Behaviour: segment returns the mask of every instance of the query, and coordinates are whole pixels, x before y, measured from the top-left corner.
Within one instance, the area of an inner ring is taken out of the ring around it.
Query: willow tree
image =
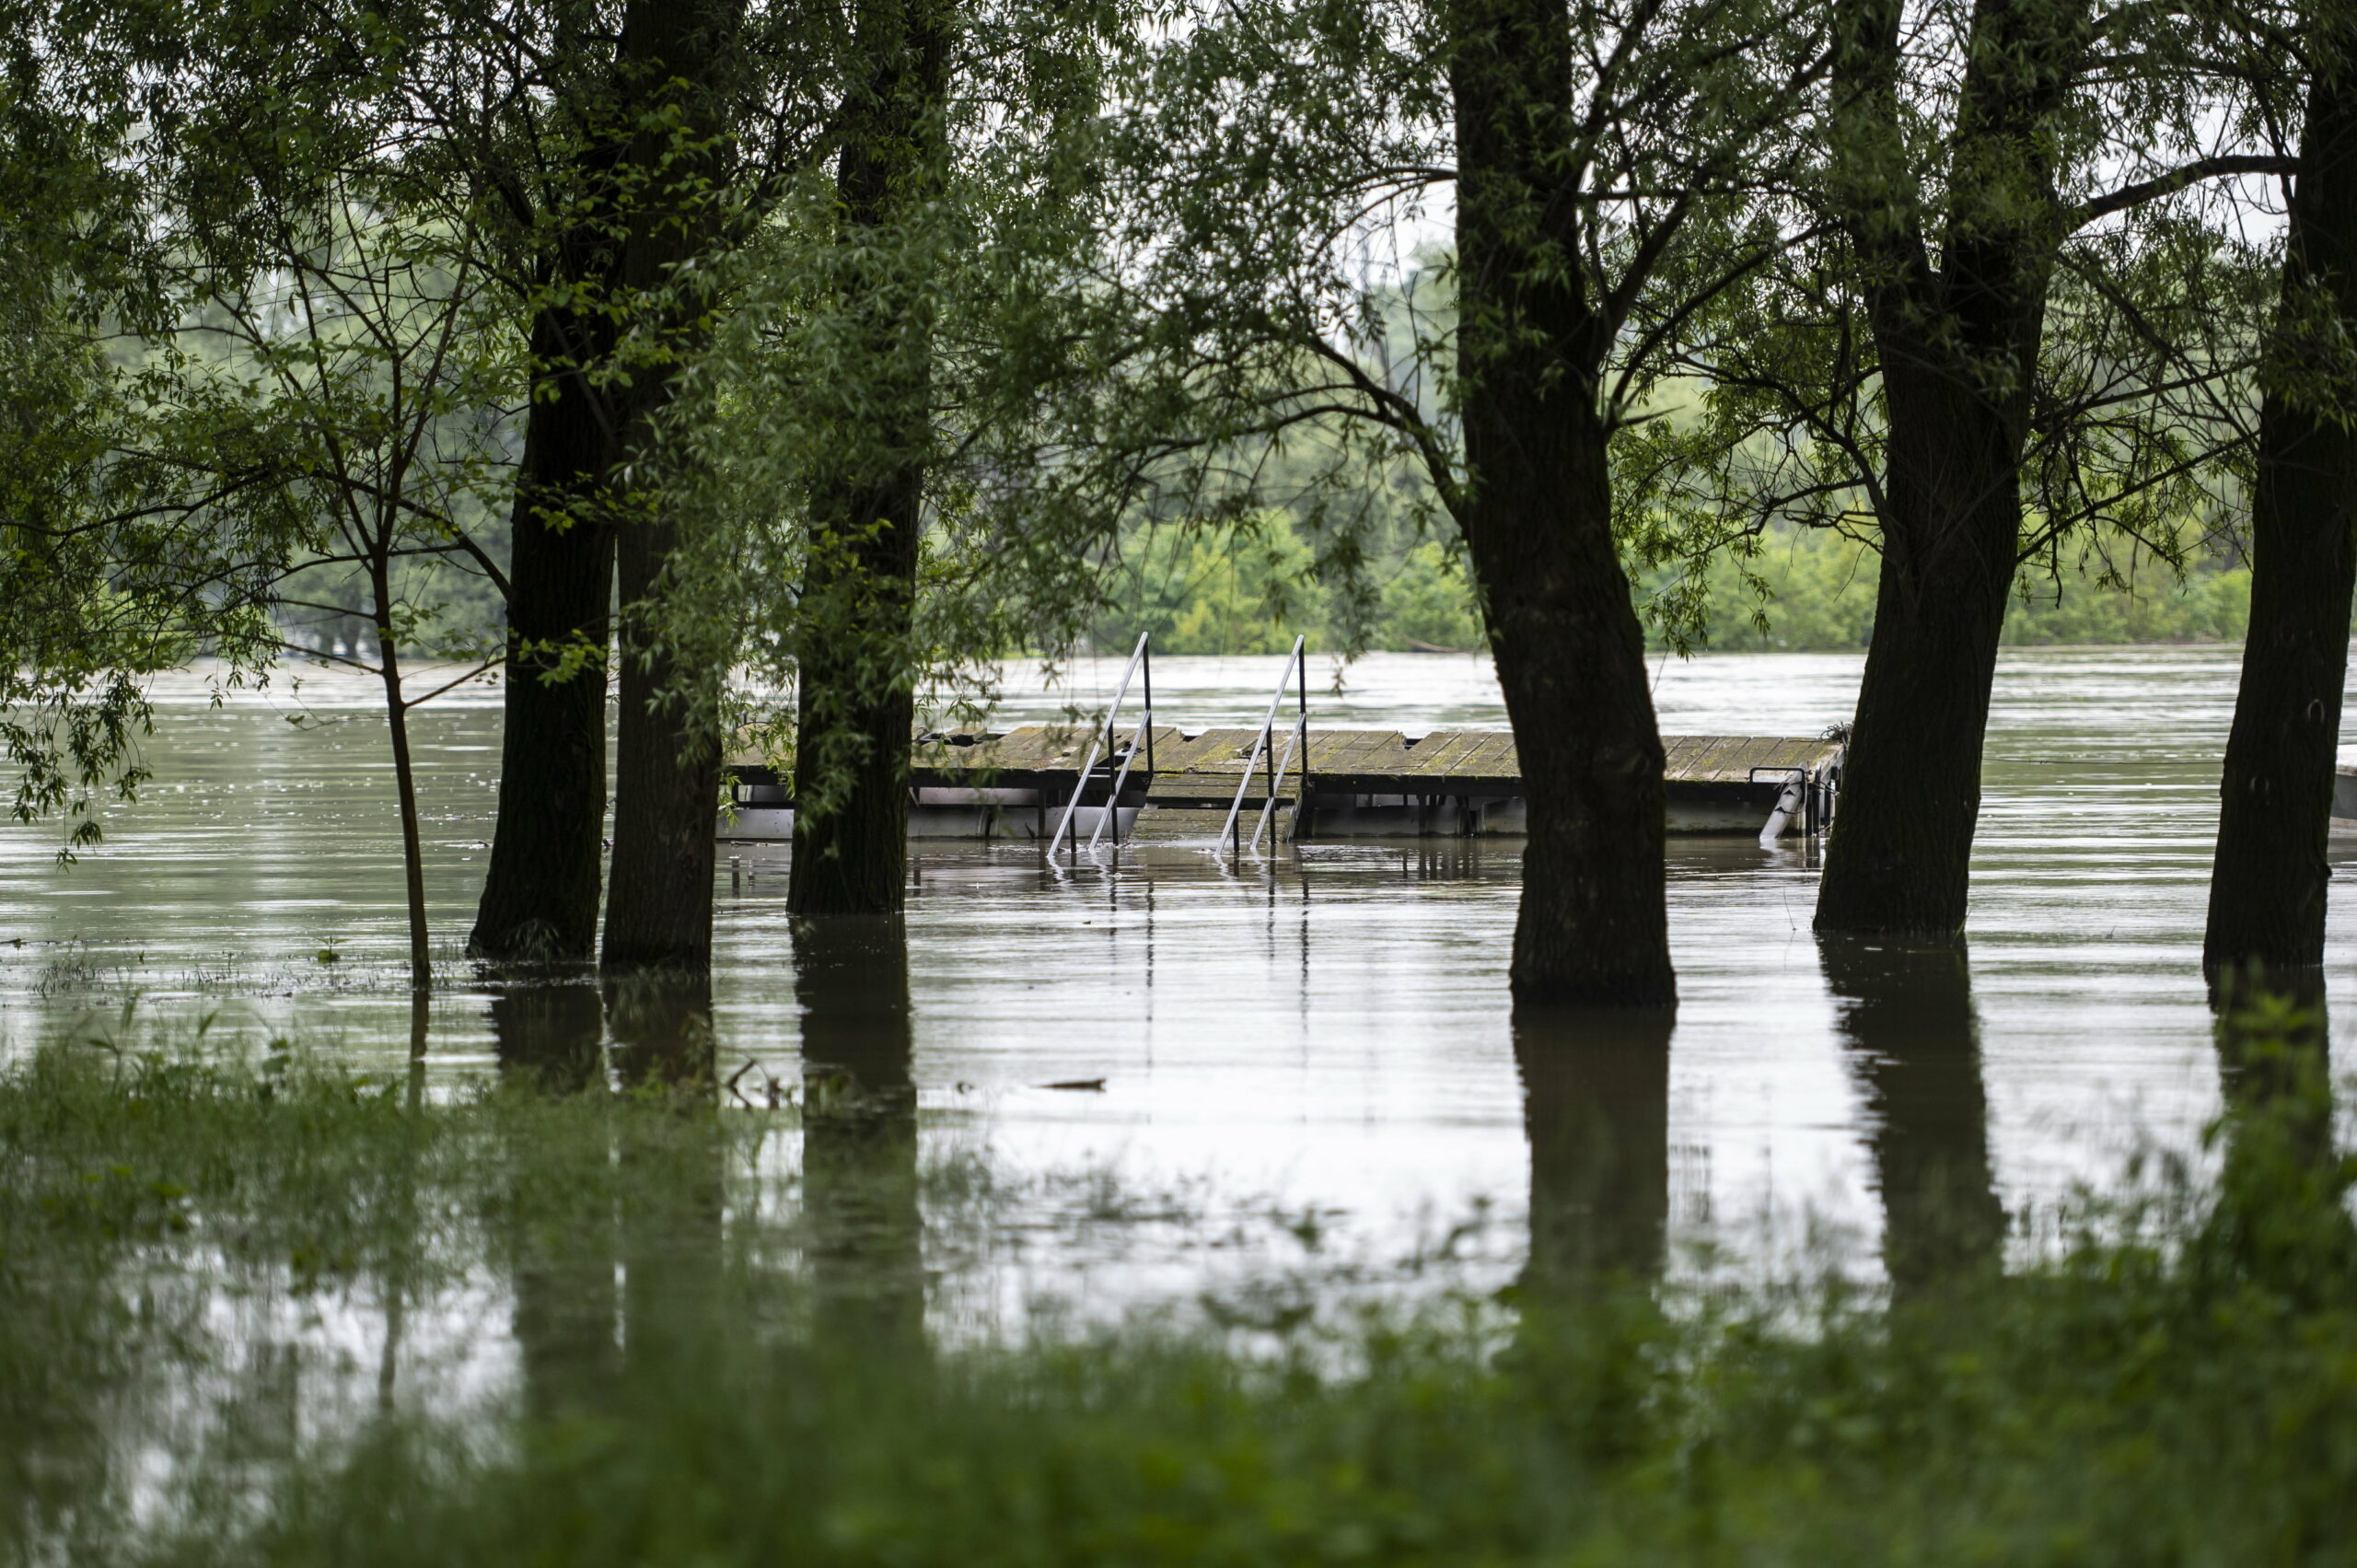
[[[664,115],[675,98],[662,50],[669,7],[565,4],[561,0],[476,40],[506,90],[477,94],[470,77],[477,68],[459,53],[425,64],[416,86],[419,121],[436,129],[449,157],[478,148],[499,159],[488,175],[508,205],[505,271],[528,319],[533,382],[512,513],[503,737],[497,819],[470,952],[487,958],[584,958],[592,953],[597,933],[607,798],[607,721],[615,550],[613,490],[636,388],[619,348],[630,326],[625,253],[636,216],[668,157],[668,143],[650,146],[643,122]]]
[[[2357,323],[2357,16],[2333,0],[2307,6],[2290,37],[2260,30],[2255,52],[2271,63],[2295,61],[2307,82],[2282,240],[2280,299],[2263,365],[2251,505],[2252,604],[2235,717],[2226,749],[2220,819],[2204,944],[2204,963],[2214,975],[2255,966],[2272,971],[2316,970],[2323,962],[2328,871],[2327,851],[2348,657],[2351,597],[2357,589],[2357,360],[2351,352]]]
[[[90,28],[87,15],[43,0],[7,0],[0,14],[0,744],[13,774],[8,810],[18,821],[64,817],[63,859],[100,839],[99,800],[133,796],[146,775],[139,746],[150,725],[147,678],[209,648],[234,681],[266,665],[275,647],[269,602],[277,569],[303,540],[303,521],[283,499],[279,457],[241,417],[177,397],[173,369],[123,351],[143,333],[168,334],[191,303],[168,259],[185,229],[159,201],[164,143],[187,128],[166,85],[192,44],[185,29]]]
[[[1741,551],[1780,522],[1852,530],[1881,551],[1875,617],[1816,918],[1817,929],[1948,937],[1962,929],[1996,651],[2010,597],[2024,568],[2122,547],[2176,559],[2184,521],[2215,515],[2224,499],[2216,470],[2239,436],[2235,389],[2247,357],[2249,272],[2237,242],[2203,204],[2282,162],[2253,139],[2248,105],[2205,29],[2150,6],[2100,9],[2090,0],[1838,0],[1834,81],[1820,121],[1822,154],[1794,190],[1794,216],[1819,232],[1697,323],[1680,362],[1711,384],[1710,416],[1690,430],[1657,432],[1649,455],[1711,453],[1679,482]]]
[[[1093,565],[1132,478],[1131,441],[1114,429],[1143,396],[1117,372],[1134,324],[1119,292],[1106,290],[1094,219],[1102,203],[1090,166],[1107,60],[1127,43],[1123,7],[1022,8],[878,0],[857,8],[841,53],[843,93],[830,145],[782,189],[725,263],[713,338],[663,424],[682,517],[692,517],[646,616],[649,634],[747,676],[736,691],[690,692],[684,670],[669,690],[771,747],[795,779],[795,830],[789,902],[802,915],[895,913],[903,900],[907,791],[913,722],[924,687],[984,697],[1003,651],[1069,647],[1106,587]]]
[[[1138,222],[1171,229],[1146,285],[1167,304],[1166,354],[1195,366],[1206,441],[1320,433],[1345,466],[1401,466],[1463,540],[1521,759],[1529,819],[1511,981],[1520,1002],[1647,1005],[1675,997],[1665,912],[1664,761],[1630,584],[1616,540],[1615,445],[1642,420],[1677,323],[1790,242],[1767,201],[1795,153],[1785,133],[1825,66],[1814,10],[1772,0],[1642,0],[1627,6],[1547,0],[1456,0],[1412,9],[1271,0],[1213,11],[1170,45],[1148,91],[1155,101],[1131,145],[1150,182]],[[1454,198],[1455,256],[1424,273],[1411,262],[1428,203]],[[1367,259],[1378,250],[1403,262],[1387,291],[1374,287]]]
[[[733,183],[747,171],[730,110],[748,74],[741,0],[635,6],[625,25],[625,54],[644,101],[626,157],[636,180],[616,260],[615,296],[633,329],[617,347],[617,359],[631,368],[615,455],[625,472],[659,469],[659,425],[689,361],[702,346],[716,301],[708,284],[720,252],[735,237],[750,202]],[[722,746],[710,701],[693,700],[726,678],[726,664],[706,645],[681,645],[649,631],[644,606],[661,591],[681,525],[671,487],[659,482],[616,484],[622,501],[616,524],[619,599],[623,607],[614,834],[601,963],[610,970],[643,967],[702,968],[710,960],[714,849],[714,820]]]
[[[1840,823],[1830,846],[1815,923],[1819,930],[1951,934],[1962,928],[1995,652],[2023,544],[2022,467],[2036,416],[2045,314],[2067,242],[2091,226],[2204,178],[2267,168],[2270,159],[2200,155],[2109,190],[2087,188],[2121,154],[2141,163],[2169,150],[2168,122],[2192,106],[2154,99],[2186,90],[2180,73],[2120,69],[2141,42],[2135,7],[2101,15],[2091,0],[1980,0],[1943,29],[1955,42],[1954,109],[1929,172],[1901,161],[1930,140],[1920,118],[1947,93],[1922,77],[1904,0],[1841,0],[1828,197],[1857,263],[1886,427],[1875,489],[1884,557],[1874,633],[1846,765]]]
[[[866,362],[869,373],[853,377],[859,404],[830,410],[844,438],[812,477],[803,578],[795,787],[797,805],[787,902],[796,914],[876,914],[900,909],[905,865],[905,792],[914,706],[910,654],[933,408],[930,397],[934,296],[922,221],[938,195],[947,148],[949,66],[955,8],[942,0],[865,0],[858,8],[834,179],[838,229],[822,287],[843,351]]]

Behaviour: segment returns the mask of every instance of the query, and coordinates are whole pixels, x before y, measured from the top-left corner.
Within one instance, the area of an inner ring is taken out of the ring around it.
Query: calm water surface
[[[1029,846],[922,844],[913,857],[909,918],[913,1075],[931,1156],[981,1161],[1007,1190],[1032,1191],[1031,1235],[997,1246],[964,1286],[975,1313],[1114,1273],[1116,1295],[1191,1283],[1206,1257],[1083,1247],[1062,1222],[1116,1185],[1319,1215],[1391,1256],[1488,1207],[1501,1236],[1472,1244],[1477,1273],[1511,1274],[1553,1090],[1519,1075],[1504,1000],[1518,866],[1512,841],[1306,846],[1230,867],[1202,850],[1168,846],[1051,866]],[[1610,1117],[1640,1127],[1641,1163],[1665,1164],[1672,1240],[1764,1235],[1759,1221],[1825,1216],[1872,1248],[1921,1187],[1924,1152],[2030,1233],[2077,1180],[2104,1179],[2140,1138],[2188,1147],[2219,1098],[2197,960],[2219,766],[2238,664],[2235,649],[2138,649],[2010,652],[1997,677],[1966,975],[1894,983],[1878,959],[1822,953],[1807,929],[1817,872],[1802,850],[1673,840],[1668,898],[1682,995],[1666,1074],[1601,1092]],[[389,1067],[408,1051],[399,860],[375,690],[329,676],[221,702],[193,674],[165,684],[143,799],[110,809],[105,847],[61,869],[50,828],[0,833],[0,1005],[12,1049],[65,1030],[261,1040],[276,1033]],[[431,1071],[444,1086],[493,1067],[492,988],[458,957],[485,859],[498,753],[496,690],[461,690],[414,716],[429,822],[430,890],[445,981],[432,1014]],[[803,1041],[779,849],[724,851],[714,1006],[723,1075],[750,1061],[793,1083]],[[1666,733],[1814,734],[1853,708],[1860,658],[1795,654],[1662,661],[1655,692]],[[1487,664],[1467,656],[1373,656],[1315,701],[1314,721],[1408,729],[1504,724]],[[1188,727],[1258,721],[1279,659],[1158,660],[1157,711]],[[1120,665],[1084,663],[1055,691],[1016,671],[1003,714],[1012,723],[1102,702]],[[2352,1017],[2346,889],[2335,889],[2331,1005]],[[1101,1093],[1043,1086],[1101,1078]]]

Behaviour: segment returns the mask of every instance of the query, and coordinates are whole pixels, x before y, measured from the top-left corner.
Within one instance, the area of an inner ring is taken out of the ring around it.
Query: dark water
[[[2010,653],[1997,687],[1968,959],[1821,947],[1807,930],[1817,873],[1804,851],[1720,841],[1674,841],[1669,899],[1683,997],[1664,1062],[1657,1036],[1590,1053],[1591,1071],[1520,1070],[1503,984],[1518,874],[1512,842],[1313,845],[1231,866],[1197,849],[1167,846],[1047,865],[1030,847],[926,843],[915,856],[903,963],[796,955],[785,915],[783,852],[744,850],[739,881],[722,869],[710,1043],[721,1074],[755,1097],[843,1074],[880,1098],[859,1137],[908,1143],[911,1160],[967,1167],[1005,1204],[935,1285],[935,1298],[981,1329],[1028,1305],[1149,1298],[1276,1257],[1266,1246],[1145,1245],[1155,1214],[1306,1216],[1328,1237],[1323,1256],[1393,1260],[1447,1243],[1480,1280],[1602,1258],[1679,1260],[1704,1237],[1766,1257],[1801,1235],[1804,1215],[1843,1228],[1900,1277],[1952,1250],[2020,1246],[2075,1181],[2106,1179],[2139,1139],[2188,1148],[2218,1103],[2217,1070],[2196,961],[2222,748],[2237,664],[2232,649],[2126,649]],[[276,1035],[392,1070],[410,1047],[391,791],[372,689],[330,678],[215,706],[194,675],[167,687],[144,799],[110,811],[107,845],[64,870],[46,828],[0,834],[0,1004],[12,1049],[62,1031],[254,1042]],[[417,714],[442,987],[432,1014],[426,1079],[435,1093],[496,1066],[496,1033],[535,1040],[550,1072],[588,1074],[634,1024],[602,1016],[595,992],[505,999],[456,956],[472,911],[493,798],[497,692],[473,687]],[[1860,663],[1850,656],[1728,656],[1661,665],[1656,697],[1669,733],[1814,733],[1850,713]],[[1313,706],[1325,722],[1407,727],[1504,724],[1489,672],[1474,658],[1379,655]],[[1190,727],[1257,720],[1280,661],[1165,658],[1156,669],[1159,713]],[[1014,722],[1101,701],[1120,668],[1109,661],[1052,693],[1015,671],[1003,714]],[[2348,912],[2336,898],[2331,1000],[2350,1017]]]

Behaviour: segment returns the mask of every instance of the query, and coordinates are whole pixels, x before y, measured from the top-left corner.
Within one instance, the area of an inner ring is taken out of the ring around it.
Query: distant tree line
[[[1222,529],[1167,530],[1142,524],[1125,540],[1112,598],[1092,633],[1098,654],[1130,648],[1140,632],[1151,632],[1155,649],[1184,655],[1282,654],[1305,631],[1312,651],[1485,652],[1479,599],[1463,562],[1434,538],[1373,532],[1364,544],[1369,593],[1357,598],[1328,592],[1307,569],[1311,548],[1285,513],[1272,510]],[[1681,562],[1635,567],[1631,576],[1650,648],[1673,651],[1864,651],[1872,640],[1880,561],[1872,540],[1828,530],[1781,526],[1744,540],[1747,552],[1715,551],[1696,574]],[[2005,616],[2002,645],[2240,643],[2250,611],[2250,569],[2229,550],[2191,543],[2174,558],[2142,551],[2024,568]]]
[[[487,960],[695,970],[710,956],[714,806],[726,738],[750,733],[790,759],[797,809],[791,903],[805,917],[897,912],[915,693],[936,685],[987,698],[992,657],[1169,612],[1138,587],[1225,548],[1357,648],[1387,614],[1386,559],[1466,587],[1516,734],[1530,804],[1512,986],[1529,1004],[1668,1005],[1662,756],[1643,649],[1707,633],[1714,584],[1768,592],[1762,560],[1802,529],[1877,556],[1865,671],[1817,928],[1945,939],[1961,931],[1995,652],[2025,577],[2128,558],[2180,566],[2219,539],[2248,556],[2249,617],[2205,955],[2215,970],[2321,961],[2326,833],[2351,602],[2357,120],[2344,0],[1508,0],[765,4],[762,0],[4,1],[0,421],[0,706],[26,818],[136,786],[145,675],[207,649],[241,679],[301,644],[383,680],[403,803],[417,985],[430,981],[405,726],[420,650],[500,668],[506,711],[497,823],[470,950]],[[614,844],[603,846],[609,713],[616,717]],[[344,628],[319,642],[289,631],[299,613]]]

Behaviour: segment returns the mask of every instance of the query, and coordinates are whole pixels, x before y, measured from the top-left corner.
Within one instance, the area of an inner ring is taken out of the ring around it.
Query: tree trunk
[[[647,622],[678,539],[678,525],[658,482],[651,507],[634,507],[617,530],[618,589],[623,611],[612,856],[602,963],[608,970],[650,967],[706,968],[711,958],[715,831],[722,748],[711,703],[690,700],[725,677],[719,668],[691,668],[662,650]],[[670,145],[668,133],[636,137],[628,159],[650,192],[633,215],[618,273],[633,299],[656,298],[673,364],[693,353],[707,303],[680,267],[712,251],[722,240],[726,212],[720,192],[727,177],[714,99],[735,40],[739,7],[731,0],[656,5],[642,0],[629,8],[622,51],[626,64],[675,89],[691,134],[687,151]],[[625,451],[644,461],[656,440],[655,424],[675,383],[671,377],[652,375],[641,381]]]
[[[613,562],[612,531],[597,497],[611,448],[609,416],[584,372],[590,359],[610,347],[609,333],[585,313],[550,305],[535,319],[532,348],[539,364],[514,507],[501,772],[492,852],[469,954],[493,959],[586,960],[595,949],[606,800],[606,671]]]
[[[795,914],[891,914],[903,908],[914,653],[911,645],[930,412],[930,314],[924,283],[893,257],[889,228],[920,214],[942,158],[948,33],[940,0],[871,0],[860,8],[856,48],[867,77],[847,102],[838,176],[847,310],[870,352],[854,372],[874,394],[853,402],[842,468],[814,485],[798,656],[794,843],[787,904]],[[872,247],[886,260],[856,260]]]
[[[1906,8],[1896,0],[1842,0],[1837,7],[1834,192],[1861,263],[1887,423],[1879,513],[1884,555],[1875,621],[1814,923],[1818,931],[1951,937],[1963,930],[1994,656],[2019,552],[2020,480],[2050,279],[2066,225],[2054,185],[2055,129],[2091,32],[2083,0],[1975,0],[1947,165],[1945,223],[1935,264],[1918,206],[1919,185],[1891,160],[1906,142],[1899,123]]]
[[[550,200],[565,219],[550,243],[537,284],[552,295],[536,305],[529,346],[535,369],[512,522],[501,778],[493,847],[470,954],[493,959],[582,960],[596,951],[607,787],[606,700],[614,575],[614,535],[608,480],[621,459],[626,418],[605,378],[621,331],[613,295],[633,197],[618,178],[649,87],[663,87],[646,69],[632,70],[626,37],[606,94],[562,105],[580,140],[569,189]]]
[[[2357,435],[2340,422],[2346,412],[2318,404],[2323,389],[2291,389],[2270,386],[2261,407],[2252,521],[2252,598],[2237,703],[2224,759],[2221,815],[2202,956],[2210,973],[2255,966],[2264,972],[2315,970],[2323,964],[2328,869],[2327,850],[2357,565]],[[2315,64],[2289,212],[2279,332],[2294,335],[2320,293],[2345,331],[2357,324],[2357,98],[2339,61],[2328,54]],[[2328,354],[2293,343],[2278,347],[2293,364]]]
[[[1455,9],[1456,47],[1451,68],[1458,156],[1459,365],[1467,479],[1458,508],[1524,776],[1529,819],[1511,976],[1517,1003],[1651,1006],[1675,1001],[1666,920],[1664,757],[1643,661],[1643,636],[1613,538],[1607,435],[1596,399],[1608,333],[1583,290],[1579,203],[1559,169],[1573,121],[1568,19],[1561,0],[1466,0]]]
[[[399,656],[389,614],[390,588],[386,562],[381,554],[371,567],[380,679],[384,687],[402,840],[409,929],[412,986],[421,996],[432,988],[420,819]]]
[[[710,965],[721,747],[708,714],[694,714],[677,689],[682,676],[669,657],[626,650],[620,676],[621,717],[617,745],[615,829],[602,964],[607,970],[656,966],[700,969]],[[641,602],[655,591],[674,529],[668,524],[644,519],[623,528],[619,540],[620,592],[624,603]],[[707,679],[719,672],[697,671],[686,679]]]
[[[1881,571],[1875,625],[1843,770],[1840,819],[1829,842],[1815,923],[1817,930],[1946,937],[1961,932],[1967,911],[1969,861],[1980,797],[1980,772],[1994,667],[2019,545],[2018,439],[1968,387],[1933,370],[1886,366],[1885,380],[1890,411]]]

